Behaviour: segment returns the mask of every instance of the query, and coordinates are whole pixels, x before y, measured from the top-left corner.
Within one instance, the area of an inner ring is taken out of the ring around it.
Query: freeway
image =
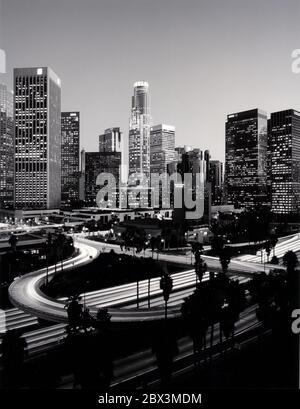
[[[40,287],[45,281],[46,269],[42,269],[18,278],[9,286],[9,297],[14,306],[19,308],[34,316],[50,321],[61,322],[67,322],[67,313],[65,307],[65,300],[58,300],[48,297],[40,291]],[[144,321],[160,319],[164,318],[164,309],[162,308],[155,310],[133,310],[129,311],[121,308],[112,308],[108,311],[112,314],[112,321],[119,322],[123,322]],[[95,247],[85,243],[77,243],[77,240],[74,245],[80,250],[80,254],[73,259],[63,262],[63,269],[73,268],[89,262],[97,256],[100,252]],[[105,290],[109,295],[109,304],[114,306],[119,303],[120,292],[116,289],[116,294],[111,295],[112,289]],[[126,286],[120,290],[125,294],[126,301],[130,301],[130,291]],[[176,317],[179,313],[178,309],[169,308],[169,317]],[[48,273],[49,279],[53,276],[55,270],[54,266],[51,266]],[[91,308],[90,312],[95,315],[98,308]],[[95,304],[103,306],[103,301],[99,301]],[[88,295],[93,298],[94,294]]]
[[[6,329],[13,328],[19,328],[27,325],[34,325],[37,320],[35,316],[61,323],[25,332],[22,336],[26,339],[29,356],[35,356],[48,350],[60,344],[65,335],[65,330],[67,319],[67,315],[64,307],[65,299],[54,300],[41,293],[40,288],[45,279],[46,270],[43,269],[20,278],[16,279],[9,289],[10,298],[15,305],[27,312],[23,312],[13,309],[1,313],[0,317],[5,319]],[[114,322],[127,322],[160,319],[164,318],[163,300],[162,293],[159,287],[159,278],[150,279],[150,297],[151,309],[148,308],[148,280],[139,281],[139,309],[136,308],[137,298],[135,283],[109,288],[82,294],[83,301],[93,314],[97,308],[107,306]],[[174,289],[170,297],[168,313],[168,317],[177,317],[180,313],[180,305],[183,299],[193,292],[196,279],[194,271],[190,269],[172,275],[174,282]],[[128,357],[115,363],[118,373],[115,384],[123,383],[137,376],[139,372],[144,374],[152,371],[156,368],[153,355],[149,356],[149,351],[140,353],[142,359],[137,365],[136,356]],[[92,241],[76,236],[75,246],[80,249],[80,254],[73,259],[64,261],[64,269],[72,268],[88,262],[97,257],[100,251],[114,250],[121,253],[119,246]],[[233,260],[230,264],[230,272],[233,279],[237,279],[242,283],[247,281],[252,272],[263,271],[263,266],[259,263],[247,262],[239,260]],[[237,330],[242,332],[258,324],[255,315],[255,307],[250,311],[245,312],[237,326]],[[159,253],[159,259],[188,265],[192,262],[190,256],[177,256]],[[187,339],[180,341],[180,360],[192,354],[191,342]],[[220,270],[220,265],[216,258],[204,256],[210,269]],[[54,272],[54,267],[49,267],[49,278]],[[266,264],[266,271],[275,266]],[[146,256],[151,256],[151,251],[147,250]],[[208,280],[208,272],[203,279]],[[128,362],[132,357],[132,365]]]
[[[272,269],[274,269],[274,265],[266,263],[263,266],[260,262],[244,261],[237,259],[232,259],[228,269],[229,273],[245,275],[253,274],[253,273],[265,271],[267,273]],[[88,244],[96,249],[101,252],[113,250],[118,253],[124,253],[120,248],[120,246],[118,245],[91,240],[87,239],[81,235],[77,235],[77,243],[83,243]],[[168,254],[163,252],[158,254],[156,252],[156,257],[161,261],[177,263],[184,265],[191,265],[192,258],[191,254],[183,255]],[[221,271],[222,269],[218,257],[206,256],[202,256],[207,264],[209,269],[213,269],[215,271]],[[152,253],[150,249],[146,249],[145,256],[151,257]],[[142,253],[134,254],[138,257],[143,257],[145,252],[140,252]],[[284,268],[280,266],[276,266],[276,268],[282,269]]]
[[[20,277],[17,277],[10,286],[8,291],[11,301],[15,307],[27,312],[32,315],[42,318],[51,320],[51,317],[55,317],[54,321],[66,321],[66,312],[64,309],[64,304],[54,299],[51,299],[41,292],[40,287],[45,281],[47,273],[47,269],[44,268]],[[98,256],[99,252],[94,248],[84,244],[80,246],[80,251],[78,255],[71,259],[65,260],[63,263],[63,269],[73,268],[90,262]],[[48,275],[49,279],[55,274],[55,265],[48,268]],[[61,269],[61,265],[56,265],[57,272]]]
[[[133,384],[138,385],[143,381],[149,383],[157,382],[159,378],[155,356],[150,348],[148,348],[114,360],[114,378],[111,387],[128,386]],[[31,359],[45,353],[54,347],[60,346],[66,334],[64,324],[59,324],[49,327],[27,332],[21,336],[26,340],[28,355],[26,359]],[[257,332],[260,327],[256,317],[256,306],[254,305],[242,312],[239,320],[236,325],[235,332],[235,342],[240,345],[253,331]],[[179,373],[182,369],[193,365],[193,345],[190,337],[184,336],[177,341],[179,352],[174,361],[174,371]],[[212,355],[215,356],[219,353],[219,327],[217,324],[214,331]],[[60,388],[69,389],[74,387],[72,375],[62,378],[62,384]],[[210,331],[208,331],[206,339],[207,346],[210,346]],[[209,347],[206,352],[208,354]]]
[[[86,306],[93,310],[100,307],[121,307],[125,309],[135,309],[137,304],[136,283],[132,283],[114,287],[108,288],[91,292],[86,294],[82,294],[82,298]],[[44,328],[40,328],[25,332],[23,336],[26,340],[28,347],[28,353],[33,355],[44,352],[56,345],[58,345],[65,335],[65,324],[59,324]],[[180,306],[184,299],[194,291],[196,278],[194,270],[190,270],[172,274],[174,286],[167,306],[176,308],[177,315],[180,313]],[[150,304],[151,308],[160,308],[164,303],[162,292],[159,287],[159,278],[154,278],[150,280],[150,287],[148,287],[148,280],[143,280],[139,282],[139,306],[143,312],[148,310],[148,288],[150,291]],[[2,332],[11,329],[24,327],[37,324],[37,319],[15,308],[2,313]],[[232,276],[233,279],[239,280],[240,284],[246,282],[248,278],[237,276]],[[203,282],[209,279],[209,275],[207,272],[203,278]],[[62,298],[58,301],[65,302],[66,298]]]
[[[114,378],[111,387],[127,387],[138,386],[145,380],[149,386],[159,380],[159,375],[155,356],[151,348],[148,348],[134,353],[128,356],[114,360]],[[235,334],[235,342],[239,344],[243,342],[247,337],[250,332],[256,331],[261,327],[256,318],[256,306],[252,306],[240,314],[240,320],[236,323]],[[173,375],[185,368],[193,365],[193,344],[190,337],[185,336],[178,340],[177,344],[179,351],[178,355],[174,359],[174,368]],[[218,347],[220,347],[219,327],[217,324],[215,327],[212,345],[213,345],[213,357],[219,352]],[[72,381],[72,377],[67,377],[62,383],[61,389],[72,389],[74,386]],[[206,338],[207,347],[206,354],[209,350],[210,340],[210,331],[208,331]],[[202,354],[201,360],[204,358]]]
[[[35,317],[22,311],[17,308],[12,308],[7,310],[0,309],[0,333],[4,333],[9,330],[16,329],[20,329],[26,327],[30,327],[34,325],[38,324],[38,319]]]
[[[287,251],[292,251],[296,252],[300,251],[300,234],[296,234],[286,238],[285,240],[279,239],[277,244],[274,250],[272,250],[271,254],[275,254],[278,258],[282,258]],[[235,260],[239,260],[243,262],[261,262],[261,260],[266,261],[267,259],[267,255],[265,250],[259,251],[254,255],[249,254],[240,256]]]
[[[21,336],[26,340],[29,356],[42,353],[59,344],[66,334],[66,324],[58,324],[27,331]],[[195,274],[191,271],[176,273],[174,289],[169,298],[168,306],[174,308],[179,316],[180,312],[180,306],[184,299],[194,291],[195,287]],[[93,307],[103,306],[102,297],[109,297],[109,293],[119,288],[115,287],[87,294],[85,302],[93,311]],[[123,301],[123,308],[129,310],[131,309],[136,310],[136,295],[135,284],[131,284],[129,289],[125,284],[124,292],[132,291],[132,295]],[[164,302],[161,291],[156,289],[156,283],[154,283],[150,294],[151,300],[151,307],[156,309],[162,306]],[[148,311],[148,292],[141,280],[140,297],[139,295],[141,311]],[[109,306],[119,305],[118,298],[121,294],[119,292],[111,295],[111,301],[106,301]],[[247,278],[237,277],[233,277],[242,283],[247,281]],[[206,274],[203,279],[205,282],[210,277]],[[189,283],[184,285],[185,274]]]
[[[9,295],[12,302],[15,306],[30,314],[50,321],[61,322],[67,322],[67,314],[64,307],[65,301],[64,299],[57,300],[49,298],[41,292],[40,287],[45,280],[46,268],[18,278],[13,282],[9,288]],[[113,322],[123,322],[144,321],[160,319],[164,319],[164,308],[149,309],[143,308],[135,309],[121,308],[126,304],[132,302],[136,302],[136,283],[132,283],[112,288],[95,291],[84,295],[84,301],[89,308],[92,314],[96,314],[98,307],[110,307],[109,312],[111,313]],[[105,248],[112,249],[117,252],[121,252],[119,246],[88,240],[74,235],[75,245],[80,251],[80,255],[71,260],[64,261],[64,269],[71,268],[90,262],[94,258]],[[230,264],[229,269],[229,273],[246,277],[257,271],[268,270],[274,266],[265,264],[264,268],[260,263],[244,262],[233,260]],[[195,280],[195,273],[192,271],[177,274],[173,275],[174,283],[174,291],[182,288],[191,287],[191,282]],[[169,262],[176,262],[182,264],[190,264],[190,257],[177,255],[160,254],[160,259]],[[204,256],[209,269],[217,271],[221,269],[218,258]],[[150,280],[150,291],[153,296],[161,294],[159,287],[159,278]],[[140,283],[140,297],[147,297],[148,280],[145,280]],[[179,310],[171,305],[169,311],[169,317],[175,317],[179,315]],[[49,267],[49,279],[54,273],[54,266]],[[150,249],[146,255],[151,255]]]

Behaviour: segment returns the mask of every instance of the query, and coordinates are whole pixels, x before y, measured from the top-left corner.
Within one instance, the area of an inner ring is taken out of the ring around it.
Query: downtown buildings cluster
[[[201,213],[196,218],[208,223],[211,216],[211,206],[231,205],[237,208],[250,209],[261,206],[269,206],[275,215],[298,215],[300,199],[300,113],[292,109],[272,113],[269,117],[266,112],[256,109],[228,115],[225,127],[225,168],[221,161],[211,160],[209,151],[187,146],[175,147],[175,126],[163,124],[153,125],[149,99],[149,83],[141,81],[134,84],[128,134],[128,168],[125,164],[124,132],[114,124],[98,136],[98,150],[94,152],[80,151],[80,112],[61,112],[61,83],[59,77],[49,67],[37,68],[18,68],[14,70],[13,94],[4,85],[0,85],[0,208],[8,212],[32,210],[72,209],[86,206],[97,207],[97,195],[102,186],[97,181],[99,174],[111,174],[116,182],[115,197],[105,204],[112,209],[131,207],[174,208],[175,198],[187,184],[186,174],[191,175],[191,197],[195,198],[200,180],[203,187],[200,197],[202,202]],[[152,175],[179,175],[180,180],[173,179],[168,191],[159,183],[157,189],[152,189],[148,182]],[[187,210],[184,205],[181,209],[174,209],[175,218],[185,219]],[[141,181],[144,176],[146,182]]]

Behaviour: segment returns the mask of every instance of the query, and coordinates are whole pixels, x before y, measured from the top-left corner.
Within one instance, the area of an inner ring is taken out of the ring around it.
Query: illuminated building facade
[[[79,161],[80,139],[80,116],[79,112],[62,112],[61,117],[61,134],[62,138],[61,151],[61,183],[62,195],[61,197],[62,205],[74,205],[78,204],[79,198]]]
[[[177,158],[177,154],[175,151],[175,127],[170,125],[161,124],[151,127],[150,134],[150,160],[151,180],[155,178],[155,175],[165,175],[166,184],[167,182],[167,175],[168,165],[175,160],[175,155]],[[159,203],[159,207],[166,207],[167,202],[164,194],[169,195],[169,192],[162,188],[164,187],[160,183],[159,192],[151,191],[152,195],[158,194],[159,195],[157,203]]]
[[[266,181],[267,177],[267,115],[264,111],[257,109],[232,114],[227,116],[226,128],[225,169],[225,183],[227,203],[235,205],[235,207],[240,208],[244,207],[249,209],[266,203],[267,199]]]
[[[300,112],[292,109],[271,113],[269,128],[269,155],[271,191],[271,205],[272,211],[276,214],[292,214],[299,215],[300,203]]]
[[[105,130],[104,134],[100,135],[99,136],[99,152],[121,152],[122,150],[122,134],[120,130],[120,128],[116,127],[112,128],[109,128]]]
[[[98,191],[104,186],[98,185],[96,184],[98,175],[101,173],[107,173],[113,175],[115,180],[116,185],[116,189],[112,191],[116,205],[117,207],[119,203],[118,196],[120,179],[121,163],[121,152],[85,152],[85,200],[86,204],[92,206],[96,206],[97,204],[96,200]],[[115,207],[112,202],[107,204],[107,207]]]
[[[209,180],[211,184],[211,199],[212,205],[221,205],[223,202],[223,164],[221,161],[215,160],[211,160],[209,163]]]
[[[0,83],[0,208],[9,209],[13,207],[14,176],[14,135],[13,112],[13,94],[7,90],[6,86]]]
[[[61,199],[61,93],[60,80],[50,68],[20,68],[14,69],[14,108],[15,130],[15,195],[14,200],[16,209],[52,209],[60,207]]]
[[[151,121],[149,95],[149,86],[147,82],[136,82],[134,85],[134,94],[132,98],[132,104],[129,131],[129,175],[133,175],[136,174],[141,176],[144,175],[149,178],[150,174],[150,129]],[[134,178],[131,178],[131,184],[134,184]]]

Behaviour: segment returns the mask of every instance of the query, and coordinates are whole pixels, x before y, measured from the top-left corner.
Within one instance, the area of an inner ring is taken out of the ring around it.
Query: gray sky
[[[300,76],[291,72],[291,51],[300,47],[300,0],[96,0],[2,0],[0,31],[0,47],[5,48],[7,56],[7,74],[0,76],[0,80],[11,84],[13,67],[39,66],[51,66],[62,80],[62,110],[79,110],[81,114],[81,145],[88,150],[97,150],[97,135],[107,127],[120,126],[127,137],[133,83],[138,80],[147,80],[150,85],[152,122],[176,125],[176,145],[188,144],[204,149],[210,149],[213,159],[224,159],[224,124],[227,113],[259,107],[269,112],[292,107],[300,110]]]

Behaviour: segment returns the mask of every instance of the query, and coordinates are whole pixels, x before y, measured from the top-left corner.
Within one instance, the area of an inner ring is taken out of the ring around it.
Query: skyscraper
[[[105,130],[103,134],[99,135],[99,152],[106,153],[111,152],[112,156],[115,151],[117,160],[121,157],[120,168],[120,174],[121,180],[127,180],[128,176],[128,166],[125,167],[124,152],[124,146],[123,135],[119,127],[112,127]],[[119,179],[119,174],[118,177]]]
[[[271,201],[272,211],[277,214],[293,214],[299,216],[300,204],[300,112],[292,109],[271,113],[269,132],[269,166],[271,186]]]
[[[167,174],[168,165],[175,160],[175,154],[177,158],[177,154],[175,151],[175,127],[170,125],[161,124],[151,127],[150,134],[150,159],[151,181],[153,186],[153,180],[160,174],[160,178],[165,178],[165,182],[167,183]],[[160,185],[158,191],[152,191],[151,194],[154,195],[158,194],[158,200],[153,201],[159,204],[159,207],[167,207],[167,201],[165,195],[169,195],[169,192]]]
[[[174,189],[182,189],[182,196],[184,191],[184,197],[190,197],[194,202],[198,197],[198,208],[188,208],[185,199],[183,202],[182,208],[176,208],[176,202],[173,214],[175,221],[182,222],[189,219],[189,223],[195,224],[202,219],[206,221],[210,220],[210,213],[211,207],[209,175],[207,174],[207,170],[209,158],[209,151],[203,151],[199,149],[193,149],[189,146],[184,146],[184,148],[176,148],[178,155],[178,161],[174,168],[173,164],[168,165],[169,172],[175,170],[181,178],[182,184],[175,182]],[[187,217],[188,212],[190,215]]]
[[[116,127],[112,128],[109,128],[104,131],[104,134],[99,135],[99,152],[121,152],[122,150],[122,134],[120,130],[120,128]]]
[[[14,108],[15,130],[15,208],[20,209],[50,209],[59,207],[61,199],[61,92],[60,81],[56,74],[48,67],[41,68],[20,68],[14,69]]]
[[[79,200],[83,202],[85,201],[85,149],[83,148],[80,153],[80,167],[79,186]]]
[[[212,205],[221,205],[223,202],[223,164],[221,161],[215,160],[211,160],[209,166],[209,180],[211,184],[211,197]]]
[[[149,96],[149,86],[147,82],[136,82],[134,85],[134,94],[132,98],[132,104],[130,120],[129,135],[129,175],[137,174],[140,176],[144,175],[149,178],[150,174],[150,128],[151,122]],[[132,184],[134,184],[134,178],[131,179]]]
[[[151,173],[167,173],[167,165],[173,161],[175,157],[175,127],[170,125],[161,124],[151,127],[150,132],[150,167]]]
[[[232,114],[227,116],[226,128],[225,179],[227,202],[229,204],[233,204],[237,207],[251,208],[266,203],[267,199],[266,190],[266,183],[267,171],[266,167],[267,161],[267,115],[264,111],[257,109]]]
[[[98,175],[102,173],[113,175],[116,185],[116,189],[112,190],[111,192],[113,199],[112,201],[108,201],[107,207],[115,207],[114,204],[118,207],[119,197],[119,190],[118,188],[120,180],[121,158],[121,152],[85,152],[85,203],[91,206],[96,206],[97,202],[96,202],[98,191],[105,185],[96,185]]]
[[[7,90],[5,85],[0,84],[0,208],[12,208],[13,204],[14,163],[14,142],[13,138],[14,134],[13,117],[13,94]]]
[[[62,137],[61,150],[61,195],[62,205],[74,205],[78,204],[79,198],[79,163],[80,129],[80,116],[79,112],[62,112],[61,117],[61,133]]]

